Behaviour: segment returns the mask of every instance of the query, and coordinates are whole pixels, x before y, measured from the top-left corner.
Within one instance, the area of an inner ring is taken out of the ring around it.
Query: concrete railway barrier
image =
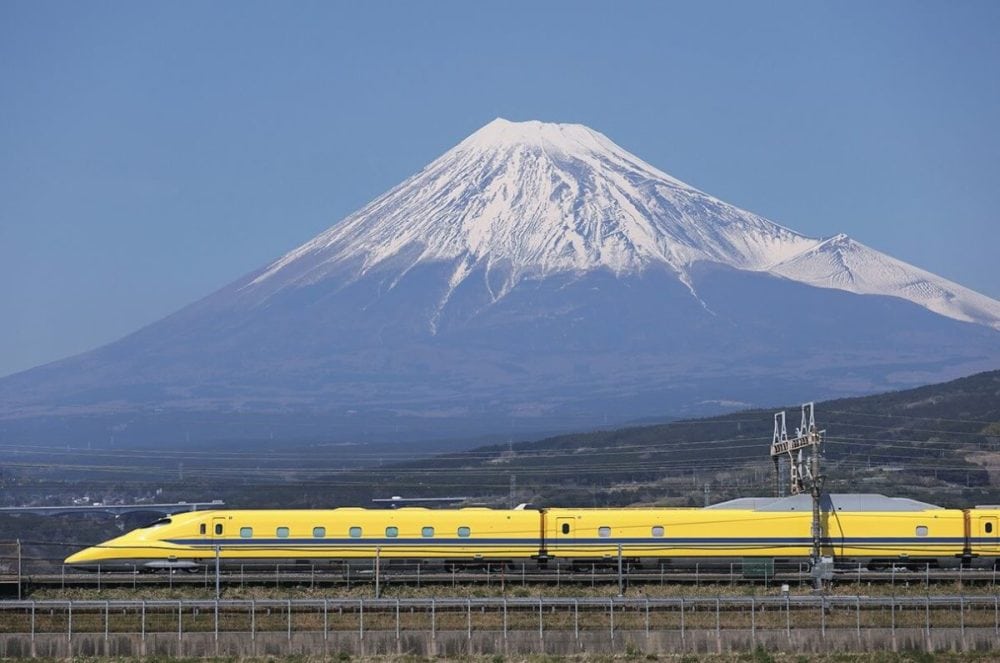
[[[260,656],[293,654],[414,655],[527,654],[726,652],[763,649],[796,652],[907,650],[985,650],[1000,648],[1000,596],[943,596],[878,598],[854,596],[792,596],[661,599],[501,599],[414,599],[207,601],[0,601],[0,658],[99,656]]]

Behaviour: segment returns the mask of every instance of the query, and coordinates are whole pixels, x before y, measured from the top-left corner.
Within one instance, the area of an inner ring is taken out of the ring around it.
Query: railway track
[[[681,571],[637,570],[621,573],[598,568],[574,572],[515,569],[473,571],[461,570],[448,572],[408,569],[403,571],[389,570],[376,574],[373,570],[331,571],[323,569],[284,568],[279,566],[266,569],[224,569],[218,576],[219,586],[302,586],[347,587],[370,584],[427,586],[470,585],[522,585],[535,584],[576,586],[621,583],[632,585],[680,584],[691,585],[786,584],[792,586],[807,585],[811,579],[807,568],[779,570],[767,573],[745,573],[741,568]],[[21,585],[36,588],[171,587],[213,587],[216,581],[214,569],[207,568],[194,572],[151,573],[133,572],[49,572],[25,574],[20,577]],[[951,570],[927,569],[918,571],[895,569],[876,571],[858,569],[836,571],[833,583],[874,583],[920,585],[947,583],[998,585],[998,570]],[[0,579],[0,587],[15,588],[19,581],[16,575],[2,575]]]

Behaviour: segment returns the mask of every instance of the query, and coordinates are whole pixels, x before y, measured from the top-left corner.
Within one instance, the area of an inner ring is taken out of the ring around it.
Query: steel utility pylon
[[[823,565],[822,546],[821,498],[824,476],[820,473],[819,460],[819,451],[825,432],[817,429],[815,421],[815,407],[812,401],[801,406],[801,415],[800,426],[796,429],[794,438],[789,438],[787,434],[784,411],[774,414],[774,432],[771,449],[771,456],[775,466],[776,496],[781,497],[781,481],[780,462],[782,458],[787,457],[789,464],[789,491],[793,496],[808,491],[812,499],[812,548],[811,559],[813,567],[814,582],[817,588],[821,588],[823,578],[828,575],[828,569]],[[807,465],[803,454],[809,448],[809,461]]]

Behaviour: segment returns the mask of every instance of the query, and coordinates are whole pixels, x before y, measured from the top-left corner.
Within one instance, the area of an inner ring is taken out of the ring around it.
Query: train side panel
[[[1000,566],[1000,507],[978,507],[968,510],[969,521],[970,551],[973,558],[972,562],[973,566],[989,568]]]
[[[578,562],[609,560],[617,557],[620,544],[623,557],[644,560],[659,558],[674,564],[715,561],[724,562],[746,558],[808,558],[811,548],[811,515],[799,513],[761,513],[733,510],[717,511],[701,509],[550,509],[546,515],[546,544],[549,555]]]
[[[858,563],[866,565],[911,564],[915,565],[930,563],[942,567],[955,567],[960,564],[965,542],[965,525],[962,510],[933,509],[914,512],[824,512],[824,533],[830,544],[823,549],[830,551],[838,562],[847,564]]]
[[[376,555],[383,559],[445,559],[454,560],[525,559],[537,554],[540,546],[540,517],[538,512],[473,508],[453,510],[433,510],[422,508],[407,508],[395,510],[345,509],[302,511],[238,511],[228,515],[224,536],[208,545],[221,545],[224,557],[247,559],[373,559]]]

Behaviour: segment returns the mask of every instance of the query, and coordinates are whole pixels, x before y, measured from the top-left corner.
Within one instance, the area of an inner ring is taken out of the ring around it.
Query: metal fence
[[[673,631],[683,637],[690,630],[723,632],[728,631],[786,630],[790,638],[794,631],[856,631],[859,638],[864,630],[921,629],[929,633],[937,629],[990,629],[1000,638],[1000,596],[941,596],[876,598],[857,596],[797,596],[642,599],[625,598],[597,599],[542,598],[245,600],[191,601],[0,601],[0,632],[30,636],[60,634],[71,640],[77,634],[133,634],[138,635],[175,634],[178,639],[192,633],[245,633],[252,639],[259,633],[322,633],[324,639],[335,633],[356,633],[361,640],[370,632],[393,633],[419,632],[433,638],[440,632],[492,632],[506,636],[513,632],[536,631],[541,639],[548,632],[603,632],[613,640],[619,632]]]

